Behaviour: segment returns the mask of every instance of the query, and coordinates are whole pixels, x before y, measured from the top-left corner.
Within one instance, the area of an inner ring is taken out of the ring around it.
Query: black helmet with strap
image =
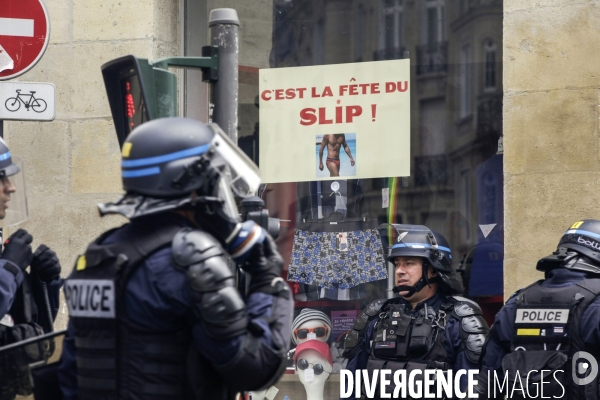
[[[598,274],[600,274],[600,220],[586,219],[575,222],[567,229],[561,238],[557,247],[557,250],[550,255],[539,260],[535,269],[546,272],[556,268],[565,268]]]
[[[204,203],[219,202],[232,214],[238,214],[232,192],[241,197],[254,195],[260,183],[258,168],[223,132],[216,124],[205,124],[188,118],[163,118],[147,122],[134,129],[123,145],[121,166],[123,189],[128,193],[117,202],[100,205],[101,214],[118,213],[130,218],[183,207],[192,201]],[[192,192],[196,193],[192,199]]]
[[[234,196],[245,197],[255,195],[260,185],[260,176],[258,168],[228,136],[215,124],[205,124],[189,118],[162,118],[146,122],[134,129],[123,144],[121,168],[123,187],[127,193],[115,202],[98,205],[101,215],[118,213],[130,219],[177,209],[186,209],[193,212],[195,221],[218,240],[232,257],[241,262],[255,243],[264,239],[262,228],[250,220],[242,223]]]
[[[391,252],[387,259],[393,263],[396,257],[420,257],[424,259],[423,266],[423,272],[419,281],[413,286],[397,286],[392,290],[397,293],[403,291],[408,291],[410,296],[419,291],[424,287],[432,283],[440,283],[449,294],[458,294],[462,292],[462,286],[456,276],[452,267],[452,256],[448,241],[440,233],[431,230],[425,226],[419,225],[393,224],[392,226],[396,229],[397,233],[396,243],[392,247]],[[427,271],[430,264],[436,271],[439,277],[427,278]]]

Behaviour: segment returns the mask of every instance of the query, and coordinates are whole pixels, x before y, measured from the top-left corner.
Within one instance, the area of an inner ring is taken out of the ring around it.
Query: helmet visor
[[[2,190],[1,194],[0,215],[0,227],[4,228],[14,226],[27,221],[28,217],[28,212],[24,176],[23,160],[19,157],[13,156],[12,161],[14,165],[18,166],[19,171],[9,176],[2,177],[0,183]]]
[[[215,153],[211,163],[213,167],[222,172],[226,172],[231,189],[235,195],[243,198],[256,195],[261,182],[259,169],[254,163],[222,130],[218,125],[212,123],[207,125],[216,133],[211,146]]]
[[[218,197],[224,201],[223,205],[222,210],[231,221],[240,221],[239,212],[234,198],[230,189],[230,183],[227,175],[223,175],[219,181],[218,190]]]

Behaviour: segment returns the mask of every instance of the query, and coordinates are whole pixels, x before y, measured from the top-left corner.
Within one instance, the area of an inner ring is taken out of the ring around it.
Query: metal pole
[[[236,10],[227,8],[211,10],[209,18],[209,23],[211,39],[211,45],[219,46],[219,80],[212,86],[212,97],[214,105],[213,119],[237,145],[238,107],[238,67],[239,45],[239,21]]]

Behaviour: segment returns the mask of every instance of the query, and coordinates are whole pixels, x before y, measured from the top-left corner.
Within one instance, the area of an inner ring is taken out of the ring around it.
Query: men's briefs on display
[[[317,286],[325,288],[348,289],[363,283],[370,282],[387,278],[387,269],[382,246],[376,226],[376,221],[345,221],[331,222],[315,221],[299,225],[295,233],[290,265],[288,271],[288,280]]]

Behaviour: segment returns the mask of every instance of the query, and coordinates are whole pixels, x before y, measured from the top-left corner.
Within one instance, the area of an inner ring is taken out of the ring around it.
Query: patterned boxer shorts
[[[388,278],[386,263],[383,254],[383,249],[377,229],[373,228],[367,229],[346,230],[346,228],[363,226],[360,222],[355,222],[343,224],[339,222],[335,225],[326,225],[329,223],[310,224],[309,230],[296,229],[290,265],[288,269],[288,280],[328,288],[348,289],[364,283]]]

